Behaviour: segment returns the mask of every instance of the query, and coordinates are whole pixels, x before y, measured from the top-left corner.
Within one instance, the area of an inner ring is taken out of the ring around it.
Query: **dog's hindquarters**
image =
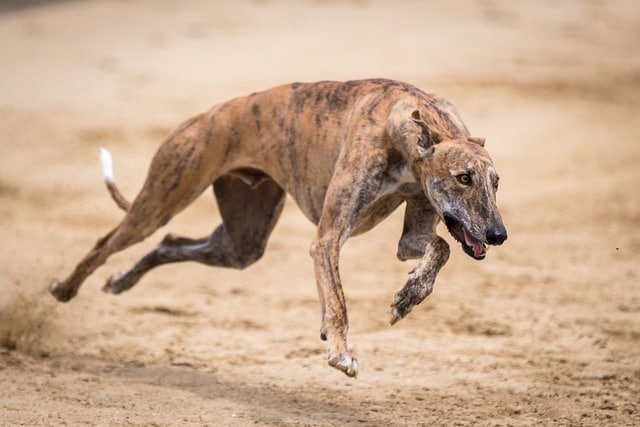
[[[91,251],[80,261],[70,276],[63,282],[53,281],[48,289],[58,301],[68,301],[75,296],[83,281],[113,254],[141,241],[150,235],[193,201],[214,181],[218,165],[214,161],[205,162],[203,158],[215,157],[216,152],[204,154],[210,142],[210,133],[204,115],[199,115],[186,122],[170,135],[161,146],[152,161],[144,186],[119,225],[98,241]],[[182,153],[177,157],[176,152]]]

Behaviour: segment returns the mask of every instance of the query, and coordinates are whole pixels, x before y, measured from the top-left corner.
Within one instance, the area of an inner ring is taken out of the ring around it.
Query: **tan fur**
[[[114,253],[146,238],[187,206],[212,184],[223,221],[209,236],[194,240],[170,235],[130,269],[108,280],[103,290],[116,294],[130,288],[150,269],[168,262],[195,261],[211,265],[243,269],[260,258],[281,212],[286,193],[290,194],[302,211],[318,228],[311,246],[322,316],[321,337],[329,342],[329,364],[351,376],[357,375],[357,362],[347,347],[347,312],[338,269],[339,252],[346,239],[369,230],[402,204],[406,203],[404,226],[398,249],[399,259],[421,259],[392,303],[392,325],[430,294],[437,274],[449,257],[449,245],[434,231],[438,222],[443,219],[468,254],[483,259],[486,243],[499,244],[507,238],[495,202],[497,175],[480,138],[471,138],[453,106],[445,100],[401,82],[381,79],[343,82],[293,83],[228,101],[186,121],[167,137],[153,158],[144,187],[130,206],[114,187],[109,189],[120,206],[128,210],[122,222],[97,243],[65,281],[52,283],[49,290],[60,302],[74,298],[83,280]]]

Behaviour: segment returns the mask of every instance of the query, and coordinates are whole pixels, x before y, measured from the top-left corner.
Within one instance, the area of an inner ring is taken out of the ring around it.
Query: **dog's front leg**
[[[337,164],[333,177],[325,195],[323,207],[318,224],[317,235],[311,246],[310,253],[314,261],[314,269],[321,306],[322,319],[321,326],[321,338],[328,341],[328,364],[352,377],[357,376],[358,368],[357,359],[352,356],[347,345],[348,322],[346,305],[339,272],[339,256],[341,247],[349,237],[363,211],[375,201],[379,191],[384,186],[386,159],[386,151],[371,148],[365,154],[355,150],[345,149]]]
[[[392,314],[390,322],[392,325],[409,313],[415,305],[419,304],[432,292],[435,279],[439,271],[448,259],[450,251],[447,242],[436,234],[436,226],[440,220],[426,196],[421,193],[408,199],[405,212],[402,236],[399,243],[397,255],[400,260],[415,259],[421,259],[417,266],[411,271],[407,283],[395,296],[394,301],[391,305],[392,309]]]
[[[347,376],[356,377],[358,372],[357,359],[352,356],[347,345],[348,322],[346,304],[338,269],[340,244],[339,233],[332,232],[318,237],[311,246],[311,254],[314,260],[314,269],[322,308],[321,337],[327,340],[329,345],[328,354],[328,361],[329,365],[344,372]]]
[[[434,237],[427,243],[424,255],[418,264],[409,274],[409,278],[405,285],[395,296],[394,301],[391,305],[391,317],[390,322],[391,326],[404,317],[411,311],[414,306],[419,304],[432,292],[434,283],[437,275],[442,266],[447,262],[450,252],[449,246],[444,239],[434,234]]]

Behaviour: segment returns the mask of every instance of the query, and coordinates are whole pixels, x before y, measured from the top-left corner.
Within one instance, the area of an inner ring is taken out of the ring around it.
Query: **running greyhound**
[[[499,178],[482,138],[472,138],[453,106],[443,98],[426,93],[409,84],[391,80],[373,79],[343,82],[291,83],[225,102],[184,122],[167,137],[154,156],[143,188],[131,204],[118,190],[109,171],[110,158],[105,155],[105,180],[115,202],[127,212],[120,224],[99,240],[65,281],[53,281],[49,288],[54,297],[64,302],[74,297],[83,281],[111,255],[146,238],[195,200],[212,184],[223,222],[209,235],[197,240],[168,234],[161,243],[128,270],[109,279],[102,290],[116,294],[133,287],[147,271],[161,264],[194,260],[208,265],[243,269],[258,260],[282,211],[287,192],[309,219],[318,227],[310,249],[321,307],[320,339],[328,341],[328,363],[349,376],[357,376],[358,366],[347,345],[347,312],[338,267],[340,249],[348,238],[370,230],[399,206],[406,202],[403,228],[396,255],[402,260],[420,259],[391,305],[391,324],[398,322],[431,293],[437,275],[451,253],[445,240],[436,234],[436,226],[441,220],[467,255],[479,260],[485,257],[488,245],[501,245],[508,237],[495,201]]]

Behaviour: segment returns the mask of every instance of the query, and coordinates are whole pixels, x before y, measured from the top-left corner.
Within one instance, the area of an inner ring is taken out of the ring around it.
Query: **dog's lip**
[[[464,225],[451,214],[446,213],[442,216],[444,217],[444,222],[451,236],[462,245],[464,252],[475,259],[480,260],[484,259],[486,255],[487,247],[486,243],[474,237]]]

